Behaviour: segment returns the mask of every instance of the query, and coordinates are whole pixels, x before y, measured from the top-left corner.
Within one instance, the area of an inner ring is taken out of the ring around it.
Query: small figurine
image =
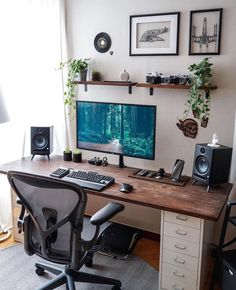
[[[216,143],[218,143],[219,142],[219,138],[217,134],[218,133],[214,133],[212,138],[212,142],[208,144],[208,146],[213,147],[220,147],[220,145]]]

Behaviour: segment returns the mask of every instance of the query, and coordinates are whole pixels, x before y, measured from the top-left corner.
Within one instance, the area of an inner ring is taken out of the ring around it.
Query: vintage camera
[[[190,84],[191,80],[191,75],[189,74],[179,74],[178,77],[179,78],[178,83],[183,85],[186,84]]]
[[[178,84],[179,80],[179,77],[175,75],[169,75],[169,84]]]
[[[146,83],[155,84],[190,84],[191,80],[191,75],[187,74],[180,74],[176,75],[172,74],[164,74],[155,72],[153,73],[147,73],[146,76]]]
[[[161,74],[160,76],[161,82],[159,83],[164,84],[168,84],[169,83],[169,79],[168,75],[164,74]]]
[[[178,80],[179,80],[178,76],[174,75],[164,74],[160,74],[161,84],[178,84]]]
[[[156,72],[154,73],[147,73],[146,76],[146,83],[155,84],[157,83],[157,73]]]

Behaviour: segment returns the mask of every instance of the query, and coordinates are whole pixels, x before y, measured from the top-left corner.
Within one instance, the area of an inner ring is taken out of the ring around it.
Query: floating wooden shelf
[[[128,87],[128,90],[129,94],[132,94],[132,88],[133,86],[140,87],[149,88],[150,90],[150,95],[153,95],[153,90],[154,88],[169,89],[189,89],[190,87],[190,85],[173,84],[160,84],[140,83],[134,82],[114,81],[76,81],[73,83],[77,84],[81,84],[84,85],[84,90],[87,91],[87,86],[89,85],[93,85],[112,86],[117,86]],[[209,94],[209,90],[213,90],[217,89],[217,86],[205,86],[200,89],[207,91],[205,92]]]
[[[149,88],[150,90],[150,95],[153,95],[153,90],[154,88],[169,89],[189,89],[190,87],[190,85],[172,84],[159,84],[141,83],[137,83],[136,86],[139,87]],[[200,89],[207,91],[205,92],[208,92],[209,90],[213,90],[217,89],[217,86],[205,86]]]
[[[84,86],[85,91],[87,91],[87,86],[90,85],[95,85],[112,86],[117,86],[128,87],[128,90],[129,94],[132,94],[132,87],[137,85],[137,82],[133,82],[115,81],[76,81],[73,83],[78,84],[83,84]]]

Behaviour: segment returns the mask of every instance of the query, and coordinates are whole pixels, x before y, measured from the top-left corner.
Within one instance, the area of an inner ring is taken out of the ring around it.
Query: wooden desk
[[[61,156],[52,156],[50,161],[43,157],[36,158],[31,161],[29,157],[8,163],[4,165],[0,166],[0,173],[6,174],[9,170],[15,170],[48,176],[52,171],[61,166],[87,171],[95,171],[107,175],[111,175],[115,177],[116,183],[101,192],[87,190],[88,195],[96,195],[143,206],[159,209],[161,210],[161,242],[160,265],[160,289],[172,289],[197,290],[202,289],[205,266],[206,254],[211,237],[213,224],[208,221],[217,221],[221,213],[232,187],[231,183],[217,186],[209,192],[206,191],[206,186],[200,185],[192,185],[190,181],[183,187],[136,179],[129,177],[138,169],[132,168],[118,168],[118,166],[110,165],[107,167],[98,167],[92,166],[85,162],[81,163],[65,162]],[[119,192],[120,184],[124,182],[134,184],[134,190],[128,194]]]

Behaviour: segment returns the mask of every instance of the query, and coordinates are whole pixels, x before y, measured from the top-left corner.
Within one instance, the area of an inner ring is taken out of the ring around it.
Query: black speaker
[[[48,159],[50,154],[53,150],[53,126],[49,127],[31,127],[31,150],[32,158],[30,159],[33,159],[35,155],[47,155]]]
[[[211,185],[223,183],[227,183],[228,181],[230,169],[232,152],[232,148],[222,145],[218,147],[212,147],[205,144],[196,144],[194,160],[192,177],[194,182],[199,181],[210,186]]]

